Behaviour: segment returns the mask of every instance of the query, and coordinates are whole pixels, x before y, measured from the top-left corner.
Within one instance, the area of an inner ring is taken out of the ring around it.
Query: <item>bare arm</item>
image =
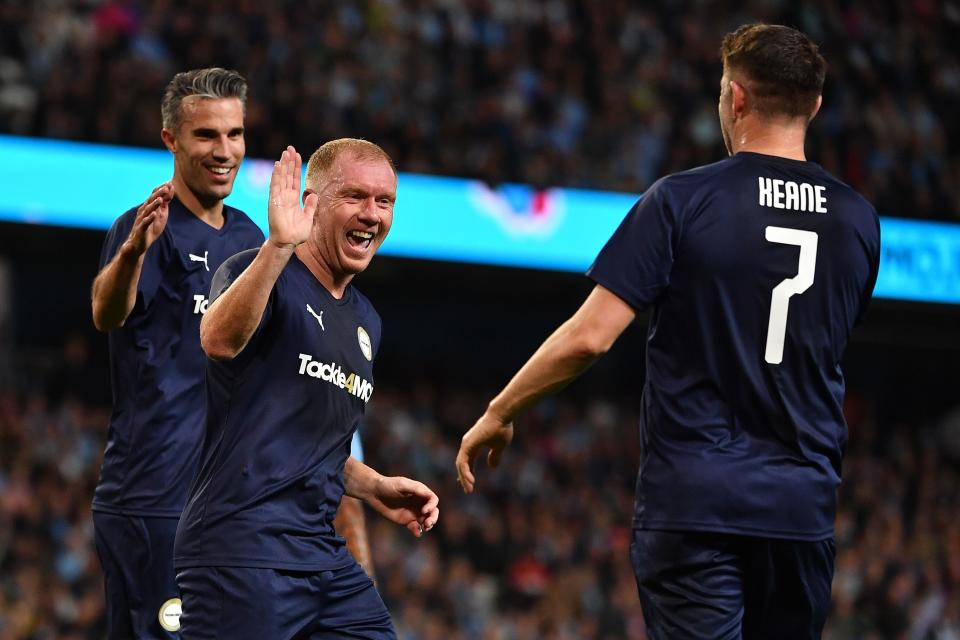
[[[375,574],[365,521],[365,516],[362,502],[355,498],[345,495],[342,500],[334,521],[334,529],[346,539],[347,547],[349,552],[371,578],[375,578]]]
[[[490,402],[485,413],[463,437],[456,461],[459,482],[467,493],[473,492],[475,484],[472,464],[482,446],[489,446],[488,463],[492,468],[499,464],[503,450],[513,438],[512,420],[521,412],[546,396],[563,388],[588,368],[609,349],[635,316],[634,310],[616,295],[598,285],[593,290],[578,311],[552,334],[523,366],[500,393]]]
[[[363,501],[385,518],[406,528],[418,538],[435,525],[439,517],[438,498],[435,493],[422,483],[400,476],[386,477],[352,457],[348,457],[343,474],[344,488],[347,495]]]
[[[220,360],[232,359],[243,350],[259,325],[274,285],[298,245],[308,239],[317,205],[317,195],[310,194],[301,208],[300,203],[301,156],[291,147],[283,152],[280,162],[275,163],[270,185],[268,215],[270,235],[252,262],[227,290],[215,300],[201,320],[200,331],[201,346],[209,357]]]
[[[98,274],[94,280],[91,293],[93,322],[98,331],[107,332],[123,325],[136,303],[137,288],[146,252],[163,231],[167,221],[170,201],[175,193],[172,184],[165,183],[156,188],[145,202],[138,208],[134,222],[128,237],[122,244],[114,257]]]

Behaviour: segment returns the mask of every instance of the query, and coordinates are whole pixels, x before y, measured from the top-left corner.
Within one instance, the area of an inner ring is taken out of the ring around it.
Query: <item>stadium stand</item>
[[[717,52],[721,34],[737,24],[756,19],[798,26],[820,43],[830,66],[823,110],[812,127],[809,155],[867,196],[883,215],[957,220],[960,206],[960,121],[947,115],[960,109],[960,54],[952,42],[960,19],[956,4],[939,0],[912,2],[699,2],[680,0],[662,3],[482,0],[406,0],[243,2],[104,0],[3,3],[0,16],[0,132],[158,147],[157,105],[166,80],[177,70],[214,64],[238,68],[252,83],[247,138],[249,155],[273,158],[292,140],[302,149],[341,135],[359,135],[380,142],[403,170],[548,185],[578,186],[640,192],[661,175],[722,158],[723,147],[716,119],[719,68]]]
[[[337,135],[360,135],[382,143],[405,171],[641,192],[660,175],[723,156],[716,119],[719,35],[749,18],[793,24],[814,35],[831,64],[823,111],[812,126],[810,156],[872,198],[883,215],[960,220],[960,51],[955,45],[960,9],[946,0],[815,2],[694,2],[447,0],[282,1],[218,0],[48,0],[0,3],[0,133],[157,147],[159,93],[174,70],[216,64],[238,68],[251,80],[247,156],[273,157],[291,140],[304,149]],[[403,640],[644,639],[643,621],[626,552],[637,457],[636,396],[618,386],[608,399],[588,401],[575,388],[524,417],[501,473],[484,475],[484,491],[464,500],[451,467],[459,437],[477,416],[492,386],[543,337],[572,295],[550,308],[549,321],[524,305],[534,289],[548,307],[557,293],[522,270],[501,277],[503,309],[474,282],[460,271],[433,288],[437,299],[462,291],[466,301],[444,306],[429,292],[383,305],[387,337],[365,436],[367,458],[382,471],[409,474],[430,483],[441,496],[441,525],[420,543],[373,517],[368,520],[381,589]],[[87,293],[103,234],[0,226],[0,254],[13,272],[12,327],[0,327],[0,382],[0,640],[87,640],[105,634],[102,577],[92,542],[90,507],[110,410],[104,339],[66,328],[88,325]],[[960,424],[955,391],[957,312],[927,307],[922,317],[903,307],[868,317],[869,342],[856,344],[858,362],[846,408],[850,431],[837,526],[838,555],[827,640],[960,640]],[[402,291],[402,278],[377,280],[399,263],[386,260],[359,285]],[[502,320],[507,309],[515,326],[501,351],[502,332],[475,330]],[[605,382],[626,359],[613,354],[596,372]],[[912,354],[907,367],[888,360],[891,343]],[[451,355],[443,331],[472,336]],[[417,273],[422,283],[451,268],[427,264]],[[880,380],[915,378],[912,392]],[[408,387],[398,386],[413,370],[423,377]],[[642,348],[641,331],[634,330],[630,347]],[[33,295],[60,286],[58,297]],[[486,304],[468,310],[472,295]],[[472,319],[446,315],[455,307]],[[460,363],[462,378],[447,375]]]
[[[462,428],[478,413],[486,394],[423,377],[408,388],[380,385],[364,432],[368,459],[385,472],[408,472],[436,487],[444,508],[441,525],[420,543],[390,524],[371,517],[371,534],[380,587],[402,638],[420,640],[643,639],[643,623],[627,553],[637,446],[635,397],[587,401],[575,394],[552,400],[524,418],[513,449],[500,473],[485,475],[486,490],[468,500],[461,497],[450,466]],[[851,434],[837,525],[838,550],[833,612],[824,637],[830,640],[905,638],[955,640],[960,634],[960,413],[921,424],[883,418],[870,395],[850,393],[846,408]],[[93,542],[89,506],[97,476],[108,409],[83,380],[103,376],[87,356],[83,336],[73,336],[60,356],[0,393],[0,640],[77,640],[104,636],[102,584]]]

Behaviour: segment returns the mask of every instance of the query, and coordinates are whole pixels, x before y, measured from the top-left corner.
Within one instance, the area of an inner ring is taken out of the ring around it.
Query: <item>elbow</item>
[[[93,324],[96,330],[102,333],[107,333],[112,330],[124,325],[124,320],[116,321],[108,317],[104,310],[94,302],[92,309],[92,314]]]
[[[200,332],[200,341],[202,349],[209,358],[220,361],[229,361],[236,357],[242,348],[231,344],[229,340],[225,339],[222,332],[218,332],[212,328],[209,323],[201,321]]]
[[[235,349],[224,341],[207,336],[206,338],[201,332],[201,346],[206,355],[211,359],[221,361],[228,361],[234,359],[239,352],[239,349]]]
[[[599,358],[608,352],[613,343],[605,336],[598,332],[589,330],[584,327],[578,327],[574,326],[570,340],[576,358],[591,362]]]

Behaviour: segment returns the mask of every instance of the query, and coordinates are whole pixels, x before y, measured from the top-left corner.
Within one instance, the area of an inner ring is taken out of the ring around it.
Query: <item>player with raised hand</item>
[[[173,178],[155,189],[142,205],[123,214],[116,220],[104,243],[99,272],[92,286],[92,314],[95,327],[109,334],[113,407],[100,476],[92,506],[97,551],[104,571],[109,638],[176,638],[180,603],[173,570],[173,542],[177,524],[199,457],[203,435],[205,357],[199,344],[199,326],[214,270],[230,255],[263,243],[263,233],[244,213],[225,204],[245,154],[244,113],[247,87],[244,78],[234,71],[212,68],[178,73],[168,84],[161,105],[162,122],[161,137],[173,157]]]
[[[229,258],[214,276],[210,308],[201,325],[201,344],[209,357],[207,434],[201,465],[178,529],[176,547],[177,582],[183,595],[183,638],[276,639],[310,637],[395,638],[391,619],[370,578],[348,552],[332,524],[343,494],[353,496],[418,537],[435,525],[439,516],[437,496],[424,484],[402,477],[384,477],[349,455],[351,439],[373,393],[373,360],[380,345],[381,321],[371,304],[350,282],[365,269],[391,228],[398,179],[391,160],[381,148],[364,140],[340,139],[323,144],[310,159],[302,200],[300,193],[301,158],[291,146],[284,152],[271,177],[268,211],[270,235],[262,247]]]
[[[488,462],[495,467],[513,436],[512,418],[541,398],[563,387],[609,349],[639,311],[651,309],[641,410],[641,458],[637,484],[631,556],[650,639],[818,639],[829,611],[834,555],[833,526],[846,430],[842,409],[845,383],[839,363],[853,328],[865,312],[879,269],[879,220],[872,205],[804,155],[806,127],[820,107],[826,65],[815,44],[803,33],[781,25],[745,25],[723,38],[719,120],[730,158],[658,180],[633,207],[587,273],[597,285],[579,310],[540,347],[464,435],[456,461],[459,481],[467,494],[477,489],[473,463],[483,447],[490,447]]]
[[[164,231],[169,213],[169,204],[174,195],[174,186],[168,182],[154,188],[147,200],[136,209],[130,233],[118,250],[120,257],[109,262],[95,281],[92,297],[94,323],[98,330],[105,331],[121,326],[135,306],[137,289],[146,251]]]

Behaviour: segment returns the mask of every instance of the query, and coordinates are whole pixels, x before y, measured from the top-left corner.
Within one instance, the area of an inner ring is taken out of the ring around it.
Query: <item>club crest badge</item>
[[[368,361],[372,361],[372,344],[369,336],[365,329],[360,325],[357,330],[358,341],[361,350]]]
[[[160,607],[158,617],[159,623],[164,630],[172,632],[180,631],[180,619],[182,612],[182,603],[180,598],[171,598],[163,603]]]

